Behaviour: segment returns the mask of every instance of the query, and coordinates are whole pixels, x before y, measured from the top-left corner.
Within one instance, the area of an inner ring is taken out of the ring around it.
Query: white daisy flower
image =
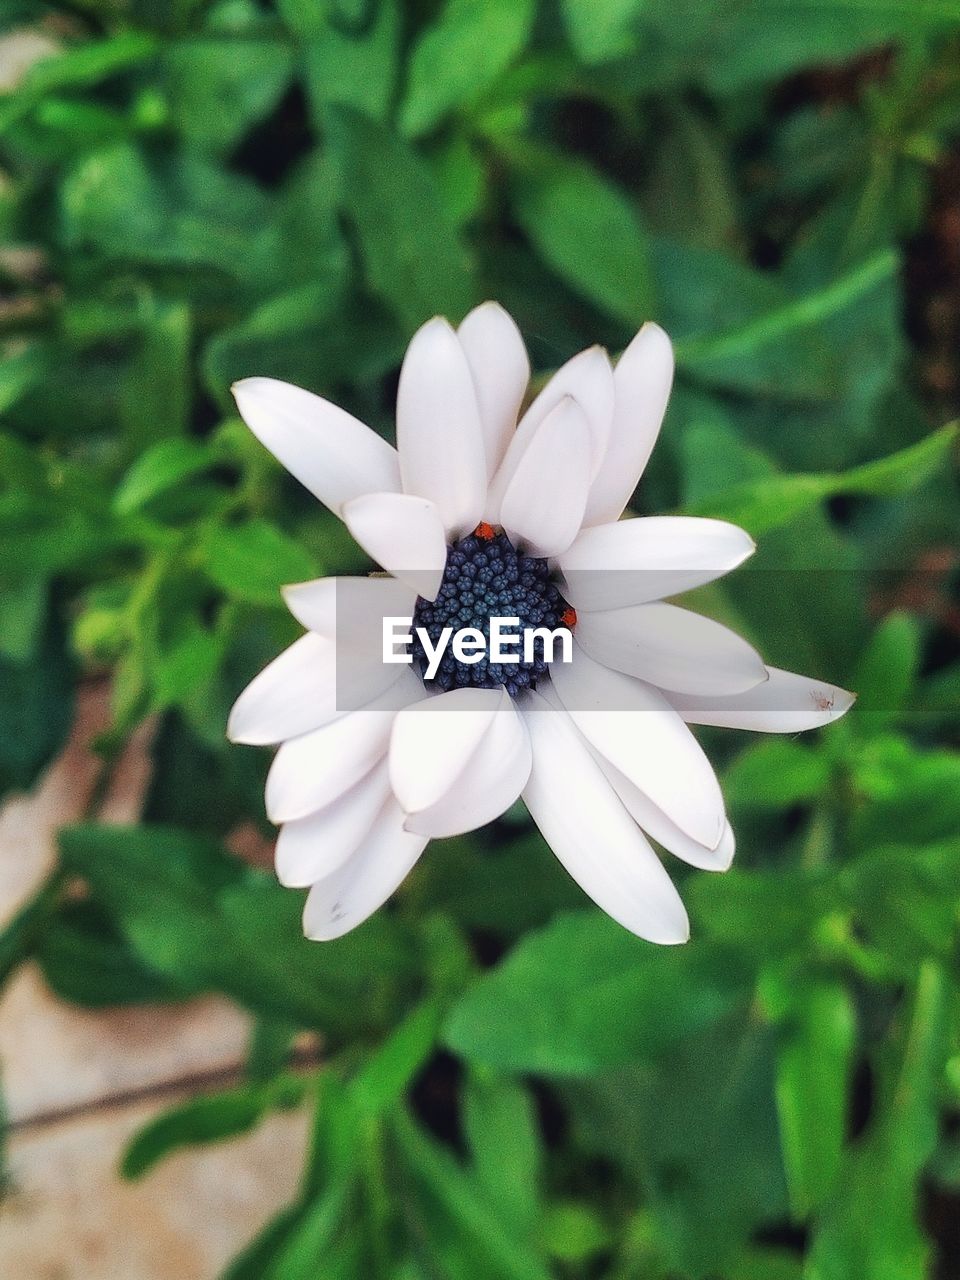
[[[227,733],[237,743],[280,744],[265,787],[268,816],[280,826],[275,865],[282,884],[310,889],[304,912],[305,933],[318,941],[340,937],[371,915],[398,887],[432,838],[464,833],[492,821],[520,796],[561,863],[603,910],[635,934],[658,943],[682,943],[689,935],[686,911],[651,841],[700,869],[724,870],[733,858],[734,840],[715,775],[689,723],[791,733],[833,721],[851,706],[853,695],[819,681],[767,667],[752,647],[730,629],[664,600],[721,576],[744,562],[755,548],[745,531],[718,520],[678,517],[620,518],[652,451],[666,407],[674,370],[670,341],[654,323],[643,327],[614,366],[600,346],[581,352],[558,370],[518,419],[531,371],[521,334],[504,309],[489,301],[473,310],[456,331],[441,317],[427,322],[414,336],[404,360],[397,392],[397,449],[349,414],[308,391],[266,378],[247,378],[233,388],[240,413],[257,437],[302,484],[345,521],[353,536],[389,576],[317,580],[286,589],[287,604],[308,632],[254,679],[232,709]],[[567,628],[574,634],[569,663],[541,648],[512,664],[439,646],[445,630],[474,626],[488,640],[491,618],[519,618],[521,627]],[[385,661],[381,641],[383,618],[413,621],[412,665]]]

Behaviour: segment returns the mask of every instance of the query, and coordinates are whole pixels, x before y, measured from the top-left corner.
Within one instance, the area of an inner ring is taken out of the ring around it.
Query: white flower
[[[673,378],[670,341],[656,325],[645,324],[614,367],[599,346],[579,353],[557,372],[516,422],[531,371],[515,322],[497,304],[487,302],[470,313],[457,331],[437,317],[416,332],[404,360],[398,389],[396,450],[351,415],[307,391],[266,378],[247,378],[233,389],[240,412],[257,437],[311,492],[343,519],[360,544],[392,577],[309,581],[286,590],[287,604],[308,632],[253,680],[233,708],[227,733],[236,742],[280,745],[266,784],[267,814],[281,826],[276,850],[277,876],[289,887],[310,887],[303,924],[309,938],[332,939],[360,924],[394,892],[432,838],[465,832],[495,819],[520,796],[560,861],[596,903],[626,928],[651,941],[679,944],[689,936],[687,913],[648,837],[692,866],[723,871],[731,862],[735,845],[716,778],[688,723],[791,732],[822,725],[845,713],[854,698],[833,686],[767,667],[751,646],[727,628],[663,600],[740,566],[755,548],[745,531],[717,520],[677,517],[621,518],[656,441]],[[428,688],[413,666],[383,664],[378,619],[413,615],[434,635],[444,621],[478,614],[566,619],[575,636],[573,662],[517,668],[466,667],[451,656]]]

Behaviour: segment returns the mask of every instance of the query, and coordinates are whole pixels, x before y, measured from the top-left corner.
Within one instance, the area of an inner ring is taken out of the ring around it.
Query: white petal
[[[455,332],[444,318],[436,317],[420,328],[410,343],[401,369],[397,401],[397,441],[404,492],[433,501],[438,508],[445,531],[453,540],[472,530],[481,519],[486,492],[486,463],[479,408],[470,366]]]
[[[761,656],[735,632],[697,613],[665,603],[649,603],[611,611],[584,611],[578,618],[575,635],[580,646],[597,662],[660,687],[689,693],[730,694],[748,689],[768,679]]]
[[[266,807],[269,818],[276,823],[284,823],[308,816],[332,803],[364,777],[386,754],[396,712],[423,695],[423,686],[408,668],[400,668],[403,675],[386,693],[366,707],[349,713],[316,730],[286,742],[280,748],[269,771],[266,787]]]
[[[524,723],[509,695],[505,691],[496,713],[464,769],[443,797],[432,806],[408,815],[405,823],[406,829],[434,838],[453,836],[481,827],[504,813],[519,796],[529,777],[532,759],[529,737]]]
[[[621,356],[614,370],[615,402],[610,440],[601,466],[592,484],[584,519],[585,525],[590,526],[618,520],[635,489],[657,440],[672,385],[674,366],[673,353],[669,338],[655,323],[644,325]]]
[[[281,593],[290,612],[297,621],[314,633],[334,640],[336,633],[337,595],[338,583],[347,580],[334,577],[316,579],[281,587]],[[364,579],[364,581],[380,581],[377,579]]]
[[[725,697],[669,693],[668,698],[688,723],[775,733],[792,733],[819,727],[838,719],[853,705],[856,695],[825,682],[770,667],[767,681],[743,693]]]
[[[404,831],[402,810],[395,800],[389,799],[361,846],[340,868],[314,885],[309,894],[304,908],[303,925],[306,936],[315,941],[328,941],[342,936],[363,922],[391,896],[415,864],[427,843],[427,838]]]
[[[379,636],[383,617],[391,616],[411,616],[416,602],[416,592],[401,581],[388,577],[329,577],[283,587],[282,594],[290,612],[303,626],[321,635],[350,642],[357,632],[366,635],[373,629]]]
[[[460,325],[457,332],[472,373],[481,420],[488,477],[492,476],[504,456],[509,440],[516,427],[518,414],[530,376],[530,365],[524,342],[515,322],[499,304],[489,301],[473,309]]]
[[[526,411],[510,441],[502,463],[491,482],[486,508],[486,519],[499,524],[501,503],[515,472],[537,429],[547,416],[568,396],[575,400],[585,415],[590,428],[591,446],[590,476],[594,475],[600,466],[609,438],[613,416],[614,396],[613,372],[606,351],[597,346],[578,353],[556,372]]]
[[[575,401],[566,396],[547,416],[537,428],[515,470],[502,500],[500,521],[515,544],[519,541],[531,555],[551,558],[568,549],[579,531],[589,482],[590,434],[585,416]]]
[[[704,518],[663,516],[630,519],[583,530],[559,560],[570,594],[564,593],[577,609],[616,609],[669,597],[716,579],[739,565],[755,551],[755,543],[741,528],[722,521]]]
[[[509,694],[503,689],[482,689],[473,687],[453,690],[427,699],[407,708],[396,717],[390,744],[390,774],[393,791],[407,814],[430,808],[445,796],[467,766]]]
[[[273,379],[255,376],[236,383],[232,389],[241,416],[263,445],[270,450],[289,472],[335,513],[339,514],[343,504],[362,493],[374,491],[400,491],[400,471],[396,450],[368,427],[348,413],[311,392]]]
[[[274,744],[310,731],[333,720],[346,711],[365,705],[392,685],[404,670],[402,666],[384,666],[379,651],[373,660],[362,652],[342,650],[329,638],[309,634],[300,638],[253,679],[234,704],[228,720],[227,735],[234,742],[256,745]]]
[[[306,888],[335,871],[354,853],[368,833],[391,793],[386,760],[382,761],[350,789],[322,810],[308,817],[286,823],[280,828],[275,851],[276,874],[281,884],[293,888]]]
[[[308,634],[297,640],[255,677],[236,700],[228,717],[227,736],[233,742],[259,745],[272,744],[308,731],[336,715],[334,699],[335,675],[335,647],[330,641]]]
[[[689,864],[704,870],[721,871],[728,869],[734,856],[735,843],[732,829],[727,821],[719,845],[712,850],[693,840],[685,833],[628,778],[596,752],[591,752],[629,813],[646,833],[671,853]]]
[[[308,733],[355,709],[363,707],[389,690],[398,680],[412,677],[409,667],[382,663],[382,641],[375,650],[340,643],[308,632],[287,649],[255,677],[235,702],[228,719],[227,736],[233,742],[255,745],[271,745]]]
[[[560,862],[591,898],[618,923],[639,936],[657,943],[680,943],[688,940],[689,927],[685,909],[662,864],[615,794],[566,714],[547,703],[538,693],[530,693],[524,709],[533,749],[533,768],[522,796],[532,816]]]
[[[726,821],[722,795],[712,767],[684,721],[660,692],[649,685],[595,663],[575,645],[573,663],[554,662],[549,672],[557,693],[574,722],[589,743],[655,802],[681,830],[699,843],[715,849],[722,837]]]
[[[437,506],[427,499],[406,494],[383,493],[363,495],[343,507],[343,518],[352,535],[368,554],[388,571],[426,599],[435,600],[443,576],[447,551],[444,529]]]
[[[341,712],[354,710],[370,701],[371,695],[362,684],[358,685],[355,672],[376,672],[378,686],[376,694],[393,682],[390,673],[398,670],[398,665],[383,664],[384,623],[387,618],[413,618],[417,592],[401,581],[388,577],[343,577],[318,580],[285,588],[284,595],[291,612],[304,624],[334,640],[336,648],[336,703]]]

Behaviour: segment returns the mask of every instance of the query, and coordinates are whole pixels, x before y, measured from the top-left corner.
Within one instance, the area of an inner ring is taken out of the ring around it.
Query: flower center
[[[424,681],[445,691],[466,686],[493,688],[503,685],[514,698],[527,688],[534,688],[547,669],[549,648],[541,637],[533,637],[530,661],[524,657],[524,635],[531,628],[573,628],[577,616],[550,579],[547,560],[520,554],[505,534],[484,523],[449,548],[440,591],[433,603],[418,597],[414,613],[413,661],[424,674],[429,658],[415,631],[422,626],[435,647],[446,627],[454,632],[474,627],[485,639],[481,658],[469,663],[459,660],[448,643],[432,681]],[[519,618],[519,626],[502,626],[502,636],[519,636],[511,651],[520,659],[511,663],[490,661],[490,618]]]

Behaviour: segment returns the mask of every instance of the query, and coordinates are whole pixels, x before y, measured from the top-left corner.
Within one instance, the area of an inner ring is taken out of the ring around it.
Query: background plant
[[[958,519],[953,435],[960,327],[960,7],[952,0],[226,0],[0,0],[0,71],[18,33],[39,29],[53,49],[0,98],[0,787],[27,787],[63,742],[81,675],[111,672],[114,722],[100,743],[105,771],[139,722],[157,716],[152,785],[141,827],[66,829],[57,873],[0,939],[2,973],[35,957],[54,991],[82,1005],[173,1000],[214,989],[256,1016],[246,1081],[158,1116],[128,1151],[123,1175],[141,1177],[170,1149],[244,1132],[273,1107],[312,1106],[315,1134],[299,1197],[230,1268],[229,1279],[520,1280],[909,1280],[958,1274],[960,1185]],[[762,541],[755,568],[701,593],[705,610],[734,621],[772,661],[860,690],[859,707],[822,736],[773,741],[711,734],[740,844],[734,871],[685,879],[695,941],[676,952],[647,947],[586,906],[519,811],[475,836],[435,845],[390,909],[334,945],[300,938],[298,898],[222,847],[241,822],[260,824],[264,754],[224,745],[225,712],[242,685],[297,631],[279,601],[281,583],[365,566],[337,523],[285,476],[235,418],[228,385],[249,373],[284,377],[331,396],[389,435],[396,370],[410,332],[435,311],[457,318],[482,297],[498,297],[519,320],[541,372],[597,339],[618,351],[644,319],[656,318],[677,341],[678,382],[661,444],[634,506],[732,517]],[[318,1072],[290,1070],[289,1047],[299,1028],[321,1032],[327,1060]]]

